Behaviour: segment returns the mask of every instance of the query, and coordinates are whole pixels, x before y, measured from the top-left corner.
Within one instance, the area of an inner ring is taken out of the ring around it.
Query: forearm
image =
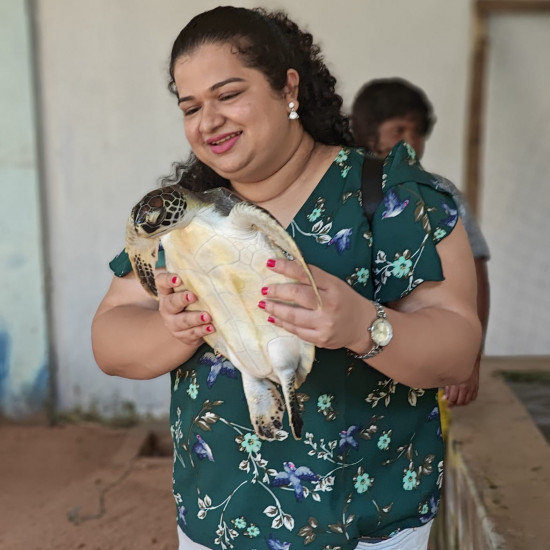
[[[482,342],[480,350],[483,351],[488,323],[490,306],[490,291],[487,267],[487,261],[482,258],[476,258],[475,261],[477,284],[477,310],[482,328]]]
[[[470,376],[480,346],[481,330],[479,322],[474,315],[463,315],[444,309],[429,307],[418,311],[405,313],[385,308],[394,330],[394,338],[381,354],[367,361],[374,368],[399,382],[412,387],[427,388],[461,383]]]
[[[138,305],[123,305],[98,311],[92,325],[92,343],[94,355],[97,363],[104,372],[111,375],[134,379],[151,379],[166,373],[177,367],[191,357],[197,348],[186,345],[170,335],[163,324],[158,310],[145,308]]]

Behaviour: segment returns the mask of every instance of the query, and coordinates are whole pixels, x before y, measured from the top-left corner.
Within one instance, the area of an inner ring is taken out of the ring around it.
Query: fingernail
[[[190,301],[190,297],[189,293],[186,293],[185,295],[185,299],[188,303]]]
[[[271,317],[268,317],[267,321],[271,323],[275,323],[275,319],[274,318],[270,316]]]
[[[174,276],[171,281],[173,282],[171,283],[175,285],[178,281],[178,277],[176,276]]]
[[[201,321],[206,322],[207,318],[206,314],[202,313],[204,314],[201,314]]]
[[[209,333],[213,332],[213,327],[209,325],[209,326],[206,327],[206,331]]]
[[[266,305],[266,302],[262,300],[258,302],[258,307],[262,309],[265,309]]]
[[[272,259],[268,259],[266,263],[267,267],[271,267],[269,268],[275,267],[276,263],[276,260]]]
[[[268,294],[268,287],[263,287],[261,290],[261,294],[265,296]]]

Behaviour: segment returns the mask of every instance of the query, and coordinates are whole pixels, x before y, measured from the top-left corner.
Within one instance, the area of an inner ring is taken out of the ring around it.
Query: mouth
[[[206,141],[207,144],[211,146],[215,146],[220,145],[232,139],[241,135],[243,131],[238,131],[240,132],[234,132],[211,138]]]

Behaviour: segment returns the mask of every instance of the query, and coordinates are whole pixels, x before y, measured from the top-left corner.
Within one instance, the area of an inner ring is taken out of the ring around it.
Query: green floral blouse
[[[317,349],[313,369],[298,392],[304,424],[304,437],[297,442],[285,425],[275,442],[261,441],[252,429],[239,373],[226,358],[216,355],[205,343],[191,359],[171,373],[172,392],[170,418],[174,447],[173,493],[176,502],[178,526],[193,540],[210,548],[249,550],[298,548],[309,545],[318,550],[354,549],[360,539],[389,536],[400,530],[425,524],[436,515],[440,497],[444,452],[435,389],[414,389],[398,383],[341,350]],[[458,211],[451,197],[434,188],[433,177],[419,166],[413,149],[403,142],[395,147],[385,162],[383,181],[384,198],[375,214],[371,228],[361,208],[361,187],[362,150],[343,148],[288,228],[307,261],[345,280],[361,295],[385,303],[402,298],[423,282],[444,279],[435,245],[454,229]],[[109,264],[120,277],[132,269],[124,252]]]

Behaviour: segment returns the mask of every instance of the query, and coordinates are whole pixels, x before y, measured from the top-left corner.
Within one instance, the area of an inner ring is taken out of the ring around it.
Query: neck
[[[339,149],[335,146],[328,146],[314,142],[310,135],[284,166],[264,182],[247,187],[240,194],[244,198],[269,211],[279,222],[283,227],[287,227],[302,207],[332,163]]]
[[[272,201],[285,194],[301,180],[307,172],[312,159],[315,155],[317,145],[311,136],[304,131],[294,147],[292,148],[283,163],[277,170],[262,181],[244,183],[233,181],[231,183],[233,190],[244,199],[264,207]]]

